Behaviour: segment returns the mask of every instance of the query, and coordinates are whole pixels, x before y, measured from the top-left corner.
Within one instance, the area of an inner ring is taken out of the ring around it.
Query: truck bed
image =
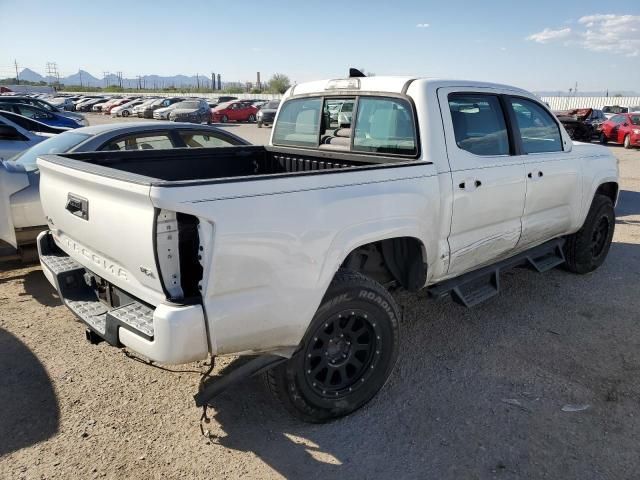
[[[92,173],[142,184],[163,184],[176,182],[185,183],[226,179],[242,177],[257,177],[329,170],[373,167],[408,160],[389,157],[352,155],[318,152],[302,153],[261,146],[234,146],[221,148],[130,151],[112,151],[43,156],[47,161]]]

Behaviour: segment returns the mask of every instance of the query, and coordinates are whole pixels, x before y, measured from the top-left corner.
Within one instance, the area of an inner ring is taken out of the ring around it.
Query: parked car
[[[174,104],[172,109],[168,116],[169,120],[176,122],[203,123],[211,123],[210,108],[207,101],[200,99],[194,99],[192,100],[187,100]]]
[[[170,114],[177,104],[182,102],[178,102],[168,106],[156,109],[153,113],[153,118],[157,120],[168,120]]]
[[[559,111],[553,112],[564,126],[567,132],[573,140],[589,142],[594,138],[598,138],[600,133],[601,125],[606,119],[603,112],[597,109],[586,108],[582,109],[575,109],[563,111]]]
[[[265,371],[272,390],[288,410],[307,422],[324,422],[347,414],[366,404],[388,380],[399,353],[400,308],[386,286],[397,285],[413,293],[425,287],[432,297],[449,295],[468,308],[497,295],[501,271],[525,264],[541,272],[563,264],[567,270],[584,275],[603,264],[612,241],[619,184],[617,162],[610,150],[598,145],[573,142],[553,114],[536,96],[519,88],[472,81],[451,81],[403,77],[364,77],[301,83],[284,95],[268,146],[240,146],[204,152],[105,152],[39,157],[42,205],[52,229],[37,238],[42,269],[63,302],[89,329],[88,339],[124,347],[152,360],[174,364],[233,354],[252,355],[241,367],[206,383],[194,398],[201,407],[235,381]],[[327,129],[323,117],[325,101],[336,96],[359,105],[350,128]]]
[[[256,121],[256,117],[258,110],[256,107],[248,103],[240,101],[232,101],[230,102],[222,103],[211,110],[211,121],[218,123],[225,123],[229,121],[238,121],[252,122]]]
[[[111,113],[112,109],[113,109],[119,106],[130,102],[135,99],[131,98],[120,98],[122,99],[117,99],[109,104],[103,106],[102,111],[102,113],[106,115]]]
[[[271,100],[260,108],[256,115],[257,123],[258,128],[262,128],[263,125],[267,126],[273,124],[277,110],[280,104],[280,100]]]
[[[629,108],[629,113],[640,113],[640,105],[636,105],[638,106],[633,106]]]
[[[161,98],[157,99],[153,102],[145,106],[145,108],[138,112],[138,117],[149,118],[154,118],[154,112],[159,109],[168,107],[173,104],[185,99],[181,97],[170,97],[168,98]]]
[[[68,111],[73,111],[75,107],[74,106],[72,99],[67,97],[55,97],[51,100],[51,104],[63,110]]]
[[[99,102],[93,105],[91,109],[92,112],[102,112],[107,110],[114,102],[118,101],[118,100],[123,97],[113,97],[106,99],[102,102]]]
[[[50,112],[31,105],[15,103],[0,103],[0,110],[12,112],[38,121],[54,127],[79,128],[84,126],[75,120],[62,115],[56,112]]]
[[[630,114],[627,113],[615,115],[602,124],[602,130],[600,138],[601,143],[605,144],[609,142],[623,145],[627,149],[640,146],[640,113],[636,114]]]
[[[36,161],[38,155],[70,152],[103,151],[127,151],[141,149],[205,148],[227,147],[237,145],[247,145],[246,141],[226,131],[206,125],[193,125],[178,123],[159,122],[132,123],[128,122],[93,126],[69,131],[51,138],[45,136],[45,141],[36,140],[37,145],[0,164],[0,185],[6,185],[6,189],[0,189],[0,212],[7,212],[6,216],[0,214],[0,252],[7,250],[7,244],[11,246],[11,253],[20,256],[26,248],[34,245],[38,233],[46,228],[46,221],[43,214],[38,191],[40,177]],[[1,136],[3,132],[2,123],[0,123],[0,152],[3,147]],[[0,112],[0,122],[4,113]],[[5,135],[10,132],[4,128]]]
[[[219,96],[215,101],[215,103],[219,104],[229,102],[235,100],[237,100],[237,97],[233,96]]]
[[[49,138],[54,135],[67,131],[67,129],[52,127],[48,125],[14,113],[5,111],[0,111],[0,160],[8,159],[25,150]]]
[[[49,112],[59,114],[77,121],[77,122],[83,126],[87,126],[88,123],[84,115],[78,113],[65,111],[55,106],[44,100],[27,96],[0,96],[0,103],[17,103],[35,106]]]
[[[134,99],[113,108],[112,108],[110,112],[112,117],[127,117],[131,115],[136,107],[143,104],[148,100],[142,99]]]
[[[607,105],[602,108],[602,110],[606,118],[606,119],[610,119],[613,115],[616,115],[622,113],[628,113],[629,111],[628,107],[624,107],[616,105]]]
[[[99,103],[103,103],[107,100],[104,98],[92,98],[84,101],[76,105],[76,111],[88,112],[92,111],[92,107],[97,104]]]

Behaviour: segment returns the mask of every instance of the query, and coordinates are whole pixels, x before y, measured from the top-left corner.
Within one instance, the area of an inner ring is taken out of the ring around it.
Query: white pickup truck
[[[39,159],[42,203],[50,230],[38,239],[42,269],[65,303],[88,326],[88,338],[124,347],[157,362],[181,363],[223,355],[252,355],[253,359],[195,396],[201,406],[233,380],[264,370],[276,394],[290,411],[306,421],[325,421],[354,411],[373,397],[389,376],[398,355],[399,309],[388,289],[393,286],[415,291],[426,287],[433,296],[449,294],[459,303],[470,307],[498,293],[500,270],[523,264],[542,272],[563,263],[569,271],[586,274],[602,264],[608,252],[615,227],[614,208],[618,193],[618,163],[605,147],[573,142],[553,114],[531,93],[509,86],[477,82],[390,77],[352,77],[294,85],[285,95],[278,111],[269,145],[194,150],[107,152],[44,156]],[[328,104],[337,100],[353,102],[352,124],[332,128]]]

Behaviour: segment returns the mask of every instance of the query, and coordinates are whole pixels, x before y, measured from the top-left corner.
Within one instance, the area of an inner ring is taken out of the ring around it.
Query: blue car
[[[32,105],[8,103],[0,103],[0,110],[11,112],[33,119],[45,124],[56,127],[72,128],[72,129],[84,126],[77,121],[56,112],[48,111]]]

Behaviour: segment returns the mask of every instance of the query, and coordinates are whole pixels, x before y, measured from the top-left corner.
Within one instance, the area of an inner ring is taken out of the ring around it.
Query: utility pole
[[[50,86],[51,84],[51,78],[55,79],[54,84],[55,84],[57,80],[57,84],[59,84],[59,73],[57,68],[57,64],[54,62],[47,62],[46,65],[46,69],[48,77],[50,77]]]
[[[218,90],[222,90],[221,83],[221,76],[218,72],[217,77],[217,88]]]
[[[199,75],[197,72],[196,77],[196,81],[197,89],[199,89],[200,88]]]
[[[82,71],[83,70],[79,69],[80,85],[81,89],[83,85],[82,76]]]
[[[122,81],[122,72],[118,70],[117,75],[120,88],[124,87],[123,86]]]
[[[104,87],[106,88],[108,85],[108,78],[109,72],[105,71],[103,73],[103,79]]]
[[[16,75],[16,84],[18,85],[20,84],[19,75],[17,59],[14,59],[14,63]]]
[[[211,75],[211,87],[212,91],[215,91],[215,73],[212,72]]]

